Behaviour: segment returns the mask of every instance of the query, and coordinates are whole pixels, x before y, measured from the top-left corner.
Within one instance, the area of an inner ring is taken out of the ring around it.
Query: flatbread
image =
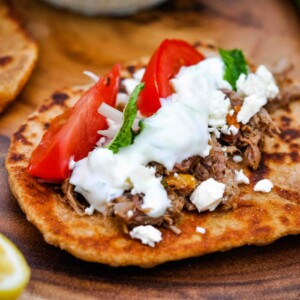
[[[9,7],[5,4],[3,0],[0,0],[0,35],[1,39],[0,46],[0,113],[16,98],[29,78],[37,60],[38,54],[38,49],[37,45],[25,32],[14,16],[13,18],[12,12]]]
[[[213,212],[200,213],[194,212],[184,212],[184,216],[176,226],[183,231],[179,236],[168,230],[161,229],[163,240],[153,248],[144,245],[123,233],[122,225],[112,218],[103,216],[99,214],[80,216],[58,198],[57,191],[49,185],[40,183],[26,172],[31,153],[38,144],[51,119],[73,105],[88,87],[75,87],[57,91],[31,116],[27,120],[13,136],[6,163],[11,189],[27,217],[41,232],[47,242],[69,252],[80,259],[116,266],[136,265],[143,267],[151,267],[163,262],[201,255],[217,251],[222,251],[245,245],[265,245],[285,235],[300,233],[300,160],[299,152],[300,142],[300,122],[298,117],[300,113],[300,101],[293,102],[286,110],[278,110],[273,116],[282,132],[279,136],[273,139],[267,138],[261,165],[257,171],[244,171],[250,179],[250,185],[241,187],[241,195],[236,209],[229,211],[222,211],[218,209]],[[274,183],[274,189],[268,194],[253,192],[254,183],[264,178],[268,178]],[[207,233],[201,234],[196,232],[196,226],[204,227]],[[131,65],[131,67],[143,65],[144,61],[140,61]]]

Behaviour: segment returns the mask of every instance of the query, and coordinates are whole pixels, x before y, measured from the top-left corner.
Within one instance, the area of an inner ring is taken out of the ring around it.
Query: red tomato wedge
[[[98,82],[79,99],[75,106],[64,113],[54,118],[48,130],[44,134],[40,143],[32,154],[28,169],[29,174],[41,178],[48,180],[61,180],[65,179],[70,175],[69,164],[71,156],[76,161],[86,157],[100,137],[97,131],[107,128],[106,118],[98,113],[98,109],[102,102],[114,107],[119,87],[121,66],[116,64],[106,76],[100,78]]]
[[[145,88],[140,94],[138,102],[138,108],[141,114],[148,117],[155,113],[160,107],[160,98],[166,98],[172,94],[172,89],[169,80],[177,74],[181,66],[188,66],[196,64],[205,58],[201,53],[200,53],[191,45],[184,41],[174,39],[170,40],[166,39],[161,44],[157,50],[154,53],[150,60],[143,77],[142,82],[145,82]]]

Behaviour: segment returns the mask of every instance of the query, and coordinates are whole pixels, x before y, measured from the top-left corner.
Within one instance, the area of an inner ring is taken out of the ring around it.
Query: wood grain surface
[[[32,269],[32,278],[21,299],[112,299],[116,298],[129,299],[251,299],[300,299],[300,241],[298,236],[286,237],[268,246],[260,247],[247,247],[178,262],[168,263],[152,269],[126,268],[115,269],[106,266],[82,262],[66,253],[46,244],[37,230],[28,222],[9,190],[4,162],[10,136],[29,114],[49,95],[56,89],[66,86],[86,83],[90,80],[82,75],[82,70],[89,70],[100,74],[108,70],[114,63],[128,61],[151,53],[163,38],[182,38],[192,42],[202,39],[215,40],[224,47],[238,47],[244,49],[255,62],[272,64],[282,57],[288,57],[296,66],[292,75],[300,77],[300,22],[289,1],[271,0],[258,1],[206,0],[171,1],[155,9],[129,17],[119,18],[88,18],[53,9],[39,1],[27,0],[20,1],[14,0],[13,4],[30,34],[38,41],[40,48],[40,57],[36,68],[29,82],[17,101],[0,118],[0,231],[12,239],[24,253]]]

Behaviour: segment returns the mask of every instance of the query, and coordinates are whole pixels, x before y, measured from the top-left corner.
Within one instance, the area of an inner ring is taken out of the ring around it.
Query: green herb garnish
[[[247,62],[246,61],[244,55],[242,51],[238,49],[229,50],[219,49],[219,53],[225,64],[225,72],[224,79],[229,82],[233,89],[234,90],[236,91],[236,83],[238,79],[241,74],[248,74]]]
[[[122,126],[109,145],[107,146],[109,150],[110,150],[114,153],[118,153],[120,148],[125,147],[132,144],[134,138],[134,134],[132,128],[132,126],[137,115],[137,102],[138,96],[141,91],[144,87],[144,83],[141,83],[135,88],[124,110]]]

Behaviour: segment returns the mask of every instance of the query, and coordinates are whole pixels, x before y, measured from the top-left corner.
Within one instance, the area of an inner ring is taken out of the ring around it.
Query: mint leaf
[[[234,91],[236,91],[236,83],[238,79],[241,74],[248,74],[247,63],[245,59],[244,55],[242,51],[238,49],[229,50],[219,49],[219,52],[221,57],[225,64],[225,70],[224,79],[230,83]]]
[[[134,136],[134,134],[132,130],[132,126],[137,115],[137,102],[138,96],[141,91],[144,87],[144,83],[141,83],[135,88],[124,110],[123,117],[123,122],[121,127],[117,134],[115,136],[111,143],[107,146],[109,150],[110,150],[114,153],[118,153],[120,148],[123,147],[127,146],[132,144]]]

